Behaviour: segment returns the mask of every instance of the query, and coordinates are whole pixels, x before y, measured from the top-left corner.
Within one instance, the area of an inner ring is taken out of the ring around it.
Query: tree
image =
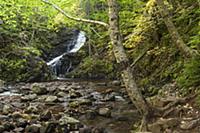
[[[113,47],[113,52],[117,61],[118,64],[121,70],[121,75],[126,88],[126,90],[131,100],[136,107],[140,112],[143,117],[143,122],[142,127],[144,126],[143,130],[147,130],[146,125],[146,118],[148,117],[150,110],[150,108],[148,104],[142,95],[140,90],[137,86],[133,76],[132,73],[131,67],[127,56],[123,47],[121,33],[120,35],[119,22],[118,8],[117,1],[115,0],[107,0],[108,5],[109,9],[109,14],[108,12],[109,20],[109,24],[99,21],[85,19],[73,17],[68,14],[60,8],[47,0],[41,0],[44,2],[52,6],[68,18],[73,20],[78,21],[89,23],[102,25],[102,26],[106,27],[110,35],[110,37]]]
[[[155,0],[156,3],[158,7],[160,13],[164,21],[164,22],[168,29],[169,33],[171,36],[172,40],[175,44],[178,49],[179,49],[182,54],[188,57],[192,57],[196,55],[197,53],[197,51],[195,51],[189,48],[184,42],[177,30],[170,16],[170,14],[167,8],[164,4],[163,0]]]

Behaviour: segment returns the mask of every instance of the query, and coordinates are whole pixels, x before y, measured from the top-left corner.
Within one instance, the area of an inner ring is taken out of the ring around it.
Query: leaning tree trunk
[[[177,30],[170,16],[169,12],[167,8],[164,4],[163,0],[155,0],[157,5],[159,9],[159,11],[164,21],[164,22],[168,29],[169,33],[171,36],[172,40],[183,55],[186,55],[187,57],[191,57],[195,55],[196,53],[196,51],[194,51],[187,46],[184,42]]]
[[[122,42],[122,38],[120,33],[119,24],[119,19],[118,12],[117,1],[115,0],[108,0],[109,12],[109,28],[110,36],[113,46],[113,51],[118,64],[121,69],[121,75],[126,88],[126,90],[129,96],[133,103],[145,118],[148,114],[150,109],[147,102],[146,101],[142,95],[140,90],[137,86],[135,81],[133,75],[128,58],[123,47]]]

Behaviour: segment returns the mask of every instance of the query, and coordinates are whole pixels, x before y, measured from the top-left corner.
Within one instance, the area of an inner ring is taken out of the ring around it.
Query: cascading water
[[[47,64],[51,69],[54,75],[57,75],[55,76],[60,77],[62,69],[62,58],[65,56],[75,53],[85,44],[86,40],[85,32],[81,31],[80,31],[77,36],[77,38],[72,40],[69,45],[67,45],[66,50],[67,51],[49,61],[48,63],[47,61]],[[65,66],[65,72],[69,72],[72,66],[72,64],[70,60],[68,62],[68,66]]]

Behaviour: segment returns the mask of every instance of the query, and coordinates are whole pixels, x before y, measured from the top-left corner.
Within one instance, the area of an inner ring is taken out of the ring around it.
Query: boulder
[[[56,96],[48,96],[45,101],[46,102],[56,102],[58,99],[58,97]]]
[[[38,85],[39,84],[33,84],[31,87],[32,92],[39,95],[46,94],[48,92],[46,88]]]

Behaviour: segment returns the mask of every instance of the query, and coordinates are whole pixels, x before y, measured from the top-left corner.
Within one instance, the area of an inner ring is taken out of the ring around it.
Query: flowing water
[[[68,55],[76,53],[81,47],[85,44],[86,40],[85,32],[81,31],[80,31],[77,36],[77,38],[73,39],[70,44],[66,47],[66,52],[65,52],[58,56],[53,58],[53,59],[48,62],[47,63],[47,64],[51,69],[53,73],[53,74],[57,76],[57,79],[63,78],[59,76],[64,73],[60,73],[62,72],[61,68],[62,70],[62,60],[64,56],[68,56]],[[68,66],[64,66],[65,68],[65,72],[69,72],[70,71],[72,66],[72,63],[69,59],[68,64]]]

